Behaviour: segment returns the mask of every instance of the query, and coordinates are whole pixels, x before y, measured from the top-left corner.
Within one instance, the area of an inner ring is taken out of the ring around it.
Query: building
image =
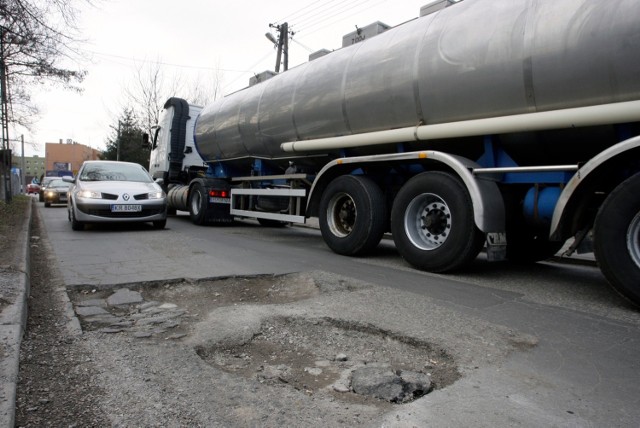
[[[57,143],[45,143],[45,175],[58,175],[58,171],[70,171],[75,175],[85,160],[96,160],[100,159],[100,151],[67,139],[65,143],[62,139]]]
[[[24,175],[26,183],[30,183],[33,178],[37,178],[39,180],[45,173],[45,158],[37,156],[24,157]],[[12,159],[12,167],[15,168],[22,169],[22,157],[17,155],[13,154]]]

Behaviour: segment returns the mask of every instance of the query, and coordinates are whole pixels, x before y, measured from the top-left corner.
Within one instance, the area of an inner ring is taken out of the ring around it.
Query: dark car
[[[48,176],[43,178],[40,184],[39,192],[39,202],[44,202],[44,192],[47,187],[51,181],[61,179],[61,177]]]
[[[68,191],[72,184],[64,181],[60,178],[58,178],[49,182],[46,188],[43,193],[44,206],[49,207],[53,204],[67,204],[68,198]]]

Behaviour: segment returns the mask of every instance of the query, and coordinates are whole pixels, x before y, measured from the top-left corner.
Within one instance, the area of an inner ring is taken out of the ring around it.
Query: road
[[[335,255],[326,247],[317,229],[303,227],[263,228],[249,221],[223,227],[200,227],[192,225],[186,215],[170,218],[166,230],[157,231],[146,225],[131,227],[92,227],[82,232],[72,232],[63,207],[44,208],[38,204],[65,283],[68,288],[94,287],[98,289],[122,284],[183,278],[194,279],[302,272],[325,272],[370,284],[376,292],[371,294],[371,306],[377,305],[377,326],[424,334],[450,346],[449,351],[460,360],[462,378],[449,387],[434,392],[398,410],[388,411],[378,419],[379,424],[451,426],[637,426],[640,416],[640,313],[611,291],[597,267],[549,262],[526,266],[514,266],[503,263],[489,263],[481,256],[466,272],[453,275],[437,275],[413,270],[398,256],[391,241],[384,240],[375,254],[365,258],[351,258]],[[362,295],[350,302],[343,297],[335,303],[352,316],[372,319],[362,306]],[[518,335],[515,345],[505,338],[506,332]]]

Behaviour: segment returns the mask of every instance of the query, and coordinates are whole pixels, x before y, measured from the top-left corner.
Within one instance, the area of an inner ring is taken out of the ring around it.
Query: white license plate
[[[210,204],[211,203],[217,203],[230,204],[230,198],[211,197],[209,199]]]
[[[111,205],[111,212],[138,212],[142,211],[142,206],[140,205]]]

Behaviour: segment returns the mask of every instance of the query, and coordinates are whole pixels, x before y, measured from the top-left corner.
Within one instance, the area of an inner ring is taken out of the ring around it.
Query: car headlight
[[[54,196],[55,194],[55,192],[51,191],[47,191],[44,193],[48,196]]]
[[[161,191],[157,192],[150,192],[148,195],[148,199],[162,199],[166,196],[165,195],[164,191]]]
[[[76,196],[80,198],[98,199],[102,199],[102,194],[99,192],[92,191],[88,190],[81,190],[76,193]]]

